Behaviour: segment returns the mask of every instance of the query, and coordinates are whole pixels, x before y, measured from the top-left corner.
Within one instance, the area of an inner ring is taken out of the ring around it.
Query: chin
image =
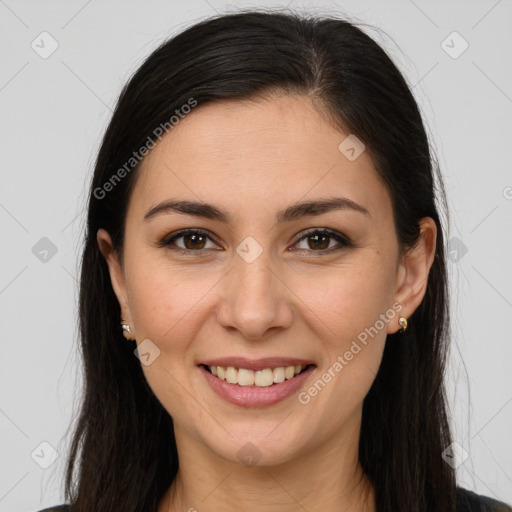
[[[289,423],[286,419],[281,423],[275,421],[271,422],[263,421],[259,429],[257,424],[247,428],[247,422],[242,422],[236,426],[225,425],[226,430],[232,435],[227,434],[222,428],[217,439],[205,439],[206,443],[215,454],[229,462],[249,467],[276,466],[291,462],[307,449],[308,442],[306,438],[306,430],[295,423],[296,432],[290,432]]]

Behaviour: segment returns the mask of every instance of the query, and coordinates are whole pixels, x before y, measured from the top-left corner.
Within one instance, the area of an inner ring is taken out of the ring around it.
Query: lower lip
[[[222,380],[212,374],[203,366],[199,366],[209,385],[220,397],[233,404],[244,407],[262,407],[275,404],[289,397],[301,388],[306,380],[315,369],[315,365],[310,365],[306,370],[291,379],[267,387],[247,386],[240,386],[237,384],[231,384],[224,380]]]

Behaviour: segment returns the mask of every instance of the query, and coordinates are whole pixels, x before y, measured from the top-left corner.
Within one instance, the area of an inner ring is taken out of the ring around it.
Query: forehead
[[[133,208],[139,218],[154,204],[170,198],[187,198],[221,205],[226,209],[263,207],[276,209],[298,200],[329,195],[343,195],[371,209],[389,207],[389,199],[386,188],[380,179],[366,151],[352,162],[339,149],[340,144],[349,135],[329,124],[308,97],[283,95],[258,100],[230,101],[217,102],[196,107],[168,132],[144,160],[132,196]]]

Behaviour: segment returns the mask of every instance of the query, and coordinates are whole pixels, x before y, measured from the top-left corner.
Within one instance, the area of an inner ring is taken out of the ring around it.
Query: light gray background
[[[1,65],[0,69],[1,155],[0,221],[2,230],[0,288],[1,339],[0,410],[0,512],[31,511],[62,502],[61,486],[65,455],[69,440],[68,429],[80,393],[80,368],[76,353],[77,264],[80,253],[86,189],[98,145],[121,87],[147,54],[166,37],[207,16],[238,7],[284,5],[273,2],[223,2],[219,0],[139,1],[74,0],[65,2],[0,0]],[[454,437],[470,456],[457,468],[461,485],[512,503],[512,347],[510,329],[512,314],[512,1],[399,1],[289,2],[290,7],[322,13],[347,13],[353,20],[373,24],[390,36],[368,30],[393,56],[408,79],[425,117],[445,177],[452,215],[450,276],[452,285],[453,341],[449,375],[449,397],[453,410]],[[43,263],[32,251],[43,236],[51,240],[58,251]],[[40,52],[49,51],[51,42],[44,30],[58,43],[57,51],[44,60],[31,46],[32,42]],[[51,448],[41,442],[49,443],[59,455],[46,470],[37,465],[51,462]],[[452,32],[457,31],[470,47],[455,59],[465,42]]]

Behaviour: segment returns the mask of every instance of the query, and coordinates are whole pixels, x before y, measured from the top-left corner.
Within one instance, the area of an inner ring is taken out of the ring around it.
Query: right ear
[[[128,302],[124,272],[118,255],[113,246],[111,238],[108,232],[100,227],[97,232],[97,242],[101,252],[107,263],[109,269],[110,277],[113,289],[117,297],[120,306],[122,319],[127,321],[133,328],[133,324]]]

